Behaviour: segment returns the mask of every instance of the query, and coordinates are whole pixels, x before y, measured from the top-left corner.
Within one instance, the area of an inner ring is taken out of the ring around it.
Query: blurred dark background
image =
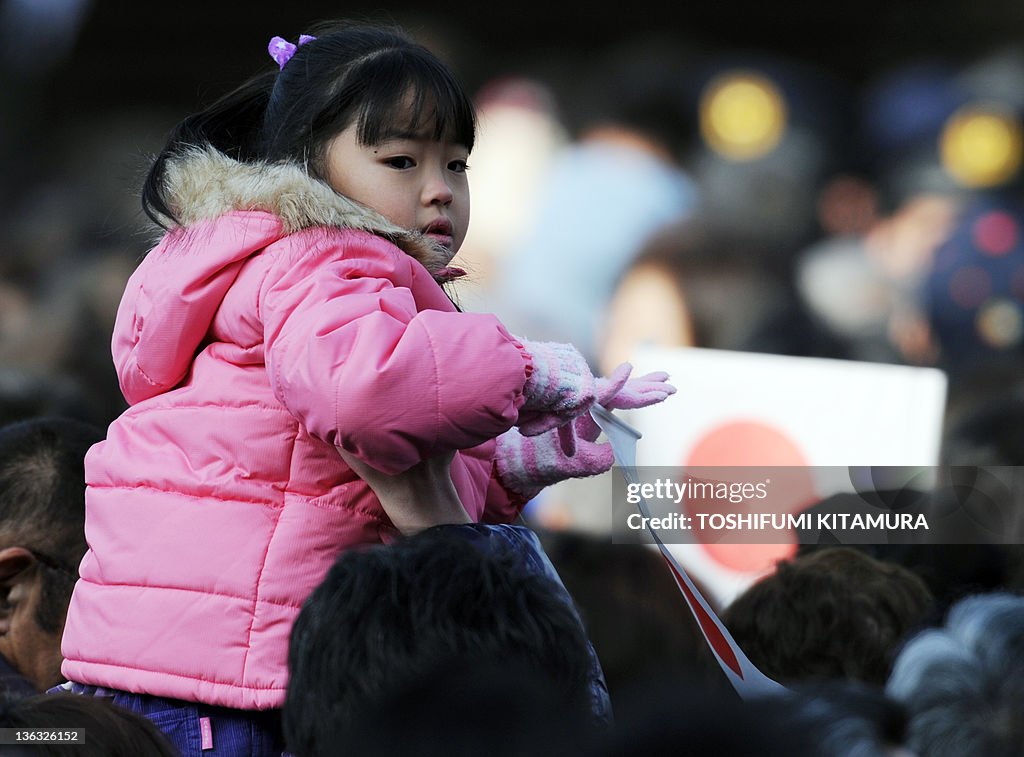
[[[105,0],[0,0],[0,155],[0,389],[16,414],[41,406],[80,409],[80,414],[105,422],[122,409],[109,356],[109,332],[125,278],[152,243],[154,231],[139,211],[138,192],[148,162],[176,120],[271,64],[264,47],[273,34],[294,39],[316,22],[337,17],[396,22],[448,60],[483,106],[496,103],[543,113],[554,137],[542,135],[529,159],[510,159],[520,147],[481,140],[474,173],[474,226],[463,253],[475,265],[479,289],[468,293],[468,306],[492,309],[511,320],[537,306],[503,298],[490,277],[511,264],[509,222],[490,211],[498,203],[520,214],[512,230],[525,233],[534,221],[522,202],[557,181],[510,175],[514,169],[555,164],[554,156],[603,118],[620,118],[620,126],[643,124],[649,154],[669,154],[678,183],[660,196],[678,198],[680,214],[708,222],[713,235],[695,255],[719,261],[765,264],[758,296],[786,301],[823,294],[840,273],[814,279],[811,295],[797,292],[800,259],[816,243],[889,229],[883,222],[926,184],[936,165],[936,136],[954,111],[968,101],[963,72],[993,60],[982,78],[1018,123],[1024,100],[1024,5],[1014,0],[960,1],[865,0],[846,3],[793,2],[667,3],[464,3],[426,7],[422,3],[358,4],[180,1],[169,3]],[[774,78],[788,110],[779,145],[753,157],[717,154],[698,136],[699,100],[710,78],[737,63]],[[755,320],[760,334],[787,338],[763,341],[754,349],[935,364],[925,353],[828,345],[861,335],[792,331],[788,313],[732,311],[729,318]],[[605,314],[611,285],[656,226],[655,219],[624,231],[636,244],[606,257],[606,278],[592,285],[596,321]],[[599,364],[599,337],[568,333]],[[565,227],[584,228],[594,220],[563,217]],[[704,341],[703,347],[750,348],[749,344]],[[1000,187],[1018,191],[1016,167]],[[751,301],[725,290],[718,303]],[[901,296],[909,291],[902,280],[884,285]],[[900,81],[898,74],[915,66],[925,74]],[[924,145],[927,160],[901,165]],[[605,225],[610,217],[595,203],[593,214]],[[724,242],[717,235],[724,224],[735,234]],[[525,90],[499,86],[510,81],[527,82]],[[821,220],[826,195],[833,220]],[[495,152],[507,154],[501,167],[489,157]],[[852,174],[854,185],[832,182]]]
[[[756,50],[791,56],[829,71],[854,86],[906,60],[935,54],[967,60],[998,45],[1024,43],[1024,6],[1012,0],[914,2],[910,0],[862,0],[858,2],[766,2],[738,0],[726,3],[616,3],[607,8],[588,3],[452,3],[430,10],[419,3],[235,3],[193,0],[165,3],[101,0],[5,0],[7,19],[15,6],[34,9],[17,14],[36,17],[6,31],[8,66],[4,89],[27,87],[26,100],[36,111],[33,126],[46,132],[73,119],[134,106],[191,108],[199,98],[221,91],[266,64],[262,39],[277,34],[295,37],[313,21],[331,18],[392,19],[424,37],[448,56],[472,89],[499,72],[590,60],[621,41],[655,34],[676,39],[681,45],[707,51]],[[34,68],[28,82],[15,79]]]
[[[339,17],[392,20],[407,27],[448,58],[473,91],[500,74],[564,75],[570,83],[581,67],[600,59],[603,51],[632,39],[659,38],[701,54],[743,51],[785,56],[835,77],[842,86],[859,87],[882,72],[912,59],[941,55],[947,60],[967,61],[999,46],[1024,44],[1024,6],[1012,0],[914,2],[883,0],[832,3],[737,0],[727,3],[623,3],[606,8],[591,3],[457,3],[426,10],[422,3],[235,3],[195,0],[162,3],[121,0],[2,0],[0,12],[4,43],[0,83],[6,101],[0,130],[7,177],[18,176],[17,186],[40,179],[47,171],[60,171],[67,158],[62,149],[72,131],[80,131],[119,112],[126,118],[154,111],[174,119],[267,65],[263,40],[275,34],[294,37],[314,21]]]

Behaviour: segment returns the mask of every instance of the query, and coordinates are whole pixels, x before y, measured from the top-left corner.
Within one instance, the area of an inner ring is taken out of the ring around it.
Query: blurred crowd
[[[629,40],[599,58],[496,73],[477,92],[481,136],[469,163],[475,214],[458,262],[470,273],[452,292],[464,309],[494,311],[516,332],[536,340],[571,341],[605,374],[643,345],[687,346],[940,368],[950,380],[942,460],[954,465],[1024,465],[1024,88],[1024,48],[1008,45],[969,59],[915,58],[856,85],[782,54],[701,52],[660,37]],[[599,737],[573,716],[572,702],[551,695],[550,670],[464,665],[454,683],[433,669],[445,660],[423,660],[421,673],[359,704],[364,726],[345,737],[376,754],[547,753],[601,755],[651,754],[1010,755],[1024,749],[1024,724],[1015,652],[1024,642],[1023,554],[1016,547],[919,545],[912,549],[806,547],[718,612],[754,663],[789,689],[782,699],[743,703],[731,692],[662,562],[647,547],[621,545],[550,518],[534,523],[603,665],[618,725]],[[100,431],[125,408],[110,359],[109,337],[123,285],[154,237],[134,199],[142,168],[175,117],[129,110],[72,129],[76,138],[49,145],[60,172],[34,184],[15,155],[31,118],[13,118],[0,128],[0,143],[18,168],[3,183],[0,234],[0,424],[59,415]],[[7,517],[7,489],[0,488],[0,559],[4,619],[18,604],[22,579],[53,602],[68,598],[71,585],[62,575],[85,551],[84,538],[60,543],[57,567],[27,573],[7,552],[35,538],[29,512]],[[110,724],[107,712],[69,714],[49,699],[26,699],[2,708],[1,726],[86,724],[147,742],[158,739],[143,723]],[[48,654],[49,667],[18,670],[30,695],[60,682],[52,659],[61,624],[51,616],[20,615],[36,648],[11,646],[0,627],[0,654],[10,662]],[[496,720],[474,729],[442,706],[427,716],[413,705],[448,695],[498,708],[512,708],[517,695],[517,736],[495,737]],[[12,112],[26,104],[33,75],[5,62]],[[459,737],[402,742],[394,718]]]
[[[515,333],[576,344],[605,373],[643,344],[680,345],[940,367],[950,375],[951,408],[975,397],[992,375],[1000,389],[1012,382],[1024,332],[1024,242],[1021,238],[1021,164],[1024,157],[1024,52],[1010,44],[970,57],[915,56],[857,83],[785,54],[701,49],[667,34],[626,37],[598,58],[563,54],[505,70],[498,60],[477,90],[480,132],[470,168],[474,212],[469,236],[457,261],[470,271],[453,292],[465,309],[495,311]],[[41,394],[78,407],[78,414],[105,424],[121,410],[106,344],[122,285],[154,238],[138,207],[138,186],[147,161],[179,114],[155,107],[125,108],[66,125],[40,144],[38,115],[48,111],[32,93],[45,92],[47,59],[19,59],[3,69],[11,115],[0,135],[12,169],[4,182],[0,251],[0,385],[11,398]]]
[[[481,140],[473,165],[477,211],[464,260],[477,270],[472,305],[493,308],[517,327],[579,344],[596,365],[608,370],[640,344],[688,346],[936,366],[950,373],[956,390],[980,369],[1013,364],[1021,342],[1020,223],[1024,55],[1009,47],[964,65],[914,59],[853,90],[810,65],[764,55],[697,56],[672,46],[628,45],[591,66],[568,94],[551,82],[520,78],[499,79],[481,92]]]
[[[518,333],[573,342],[604,373],[645,347],[690,347],[938,368],[948,379],[946,418],[948,463],[1016,464],[1008,445],[1012,424],[1002,424],[988,455],[965,458],[952,433],[984,412],[1007,413],[1019,403],[1024,325],[1024,255],[1021,166],[1024,149],[1024,54],[1011,44],[965,60],[915,56],[854,86],[826,70],[782,55],[702,52],[654,38],[625,43],[567,77],[500,76],[480,91],[481,139],[473,158],[475,219],[461,257],[473,275],[460,291],[464,306],[495,311]],[[548,491],[533,512],[548,525],[606,529],[606,521],[573,504],[589,484],[574,482]]]

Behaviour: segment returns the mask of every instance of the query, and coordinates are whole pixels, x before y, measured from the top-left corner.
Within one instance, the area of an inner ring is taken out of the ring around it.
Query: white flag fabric
[[[743,700],[786,693],[785,687],[762,673],[746,656],[685,571],[653,529],[647,528],[667,564],[704,637],[727,678]],[[606,435],[614,452],[616,461],[628,483],[639,483],[636,473],[636,444],[642,436],[639,432],[599,405],[594,405],[590,412],[594,420]],[[637,506],[643,516],[650,518],[648,505],[641,495]]]

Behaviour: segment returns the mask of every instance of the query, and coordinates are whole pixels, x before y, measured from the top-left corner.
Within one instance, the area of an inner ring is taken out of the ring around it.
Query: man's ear
[[[12,592],[20,583],[19,577],[36,561],[30,550],[17,546],[0,549],[0,635],[5,634],[9,631],[11,618],[16,602],[12,596]]]

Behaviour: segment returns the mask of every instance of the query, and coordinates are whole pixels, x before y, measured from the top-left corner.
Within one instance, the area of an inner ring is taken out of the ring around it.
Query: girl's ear
[[[30,551],[22,547],[8,547],[0,551],[0,635],[6,634],[9,630],[11,617],[16,606],[19,593],[14,592],[21,583],[24,572],[35,562],[35,558]]]

